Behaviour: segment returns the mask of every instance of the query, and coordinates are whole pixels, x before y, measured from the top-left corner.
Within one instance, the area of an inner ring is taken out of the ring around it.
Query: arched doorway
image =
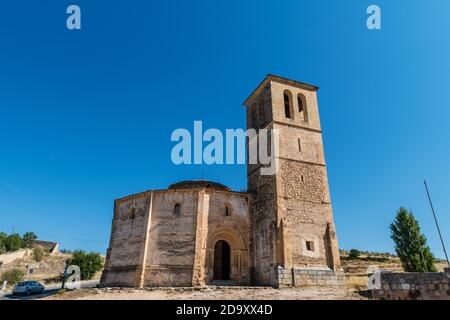
[[[230,280],[230,247],[228,243],[223,240],[219,240],[216,244],[214,248],[214,259],[213,280]]]

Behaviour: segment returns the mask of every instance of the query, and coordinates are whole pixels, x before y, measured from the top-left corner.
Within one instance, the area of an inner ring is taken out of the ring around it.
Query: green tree
[[[25,274],[25,273],[20,270],[16,269],[12,269],[4,272],[3,273],[0,278],[0,282],[8,281],[6,282],[11,285],[20,282],[24,278]]]
[[[100,254],[92,252],[88,253],[82,250],[77,250],[73,252],[72,258],[68,260],[68,265],[76,265],[80,268],[81,276],[81,280],[88,280],[92,278],[94,274],[102,269],[103,265],[103,260]]]
[[[2,232],[0,232],[0,254],[5,253],[7,251],[6,246],[7,237],[8,237],[6,233]]]
[[[391,237],[395,244],[395,249],[397,254],[401,260],[404,271],[409,272],[436,272],[437,270],[434,264],[435,259],[427,243],[426,237],[421,233],[419,224],[412,213],[401,207],[398,211],[394,222],[390,225]]]
[[[22,237],[22,247],[25,248],[31,248],[33,241],[37,239],[38,238],[35,233],[31,232],[26,232]]]
[[[19,250],[22,246],[22,238],[17,233],[13,233],[8,236],[6,240],[6,251],[11,252],[9,251],[14,251]]]
[[[354,260],[354,259],[358,259],[360,255],[360,251],[356,249],[351,249],[349,253],[348,258]]]

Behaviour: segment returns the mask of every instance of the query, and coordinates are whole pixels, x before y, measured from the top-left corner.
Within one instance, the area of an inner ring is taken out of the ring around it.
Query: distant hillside
[[[396,272],[403,272],[403,270],[400,259],[395,255],[388,253],[383,253],[360,251],[359,257],[355,259],[351,259],[349,256],[350,251],[344,250],[340,250],[341,264],[346,274],[347,280],[347,286],[359,289],[363,289],[367,288],[368,272],[369,267],[374,267],[378,269]],[[447,265],[445,261],[439,260],[435,263],[438,271],[442,272]]]
[[[71,253],[62,253],[58,252],[51,254],[45,254],[39,262],[37,262],[33,253],[33,250],[29,249],[23,249],[16,252],[20,258],[18,258],[10,262],[0,265],[0,276],[6,271],[13,269],[18,269],[26,274],[25,279],[37,280],[45,284],[57,282],[61,281],[61,276],[64,272],[66,259],[67,260],[73,257]],[[28,271],[31,266],[33,269],[33,273],[28,277]],[[101,275],[101,271],[94,276],[94,279],[99,279]]]
[[[6,263],[0,266],[0,276],[4,272],[13,269],[17,269],[25,273],[27,279],[31,279],[47,283],[57,281],[60,279],[60,275],[64,272],[65,265],[65,261],[72,256],[69,254],[55,253],[50,255],[48,254],[43,256],[41,261],[37,262],[34,257],[33,250],[27,249],[29,250],[20,250],[21,253],[24,253],[23,257],[15,259],[12,262]],[[28,273],[29,268],[34,269],[32,274],[29,278]]]

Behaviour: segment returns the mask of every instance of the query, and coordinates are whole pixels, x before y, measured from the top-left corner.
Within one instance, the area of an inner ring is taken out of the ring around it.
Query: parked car
[[[41,293],[44,291],[45,287],[40,283],[36,281],[24,281],[17,284],[13,287],[13,292],[12,290],[13,295],[22,294],[30,295],[33,293]]]

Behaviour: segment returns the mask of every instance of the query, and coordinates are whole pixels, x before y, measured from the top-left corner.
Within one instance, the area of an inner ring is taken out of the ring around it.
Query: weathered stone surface
[[[270,128],[277,129],[280,137],[279,168],[275,176],[262,176],[257,165],[247,166],[248,190],[251,196],[250,209],[251,226],[254,230],[250,248],[255,258],[252,262],[253,278],[255,284],[276,285],[281,282],[285,285],[286,279],[290,279],[291,285],[342,285],[345,280],[336,278],[335,271],[339,269],[340,263],[338,248],[329,194],[316,92],[316,88],[277,77],[269,76],[253,93],[245,102],[247,109],[247,128]],[[287,270],[300,267],[311,270],[308,274],[309,278],[281,277],[280,272],[273,272],[279,264]],[[317,267],[329,271],[332,278],[318,282]],[[290,118],[285,115],[285,92],[289,96]],[[303,104],[303,111],[299,110],[299,103]]]
[[[249,284],[249,234],[248,195],[244,193],[217,190],[212,188],[192,189],[178,189],[149,191],[138,196],[131,196],[116,201],[116,210],[104,273],[101,282],[103,286],[119,285],[124,286],[200,286],[210,283],[213,279],[214,247],[219,240],[225,240],[230,246],[230,280],[242,284]],[[174,214],[174,206],[180,204],[179,217]],[[141,212],[141,208],[143,213],[132,217],[131,212]],[[228,207],[227,216],[225,207]]]
[[[111,236],[105,267],[101,282],[102,286],[202,286],[212,283],[217,262],[216,244],[223,240],[229,247],[230,283],[278,286],[345,286],[345,278],[341,272],[338,247],[331,206],[317,101],[316,87],[269,75],[244,103],[247,108],[247,127],[256,129],[271,128],[279,130],[280,141],[279,168],[275,175],[261,175],[259,165],[247,165],[248,193],[233,192],[228,188],[218,183],[203,181],[186,181],[174,184],[167,190],[154,190],[116,200]],[[286,117],[284,101],[286,91],[289,96],[290,118]]]
[[[448,289],[450,284],[450,280],[444,272],[428,273],[400,273],[382,272],[380,275],[380,288],[371,290],[372,297],[376,299],[399,300],[450,300],[450,292]]]

